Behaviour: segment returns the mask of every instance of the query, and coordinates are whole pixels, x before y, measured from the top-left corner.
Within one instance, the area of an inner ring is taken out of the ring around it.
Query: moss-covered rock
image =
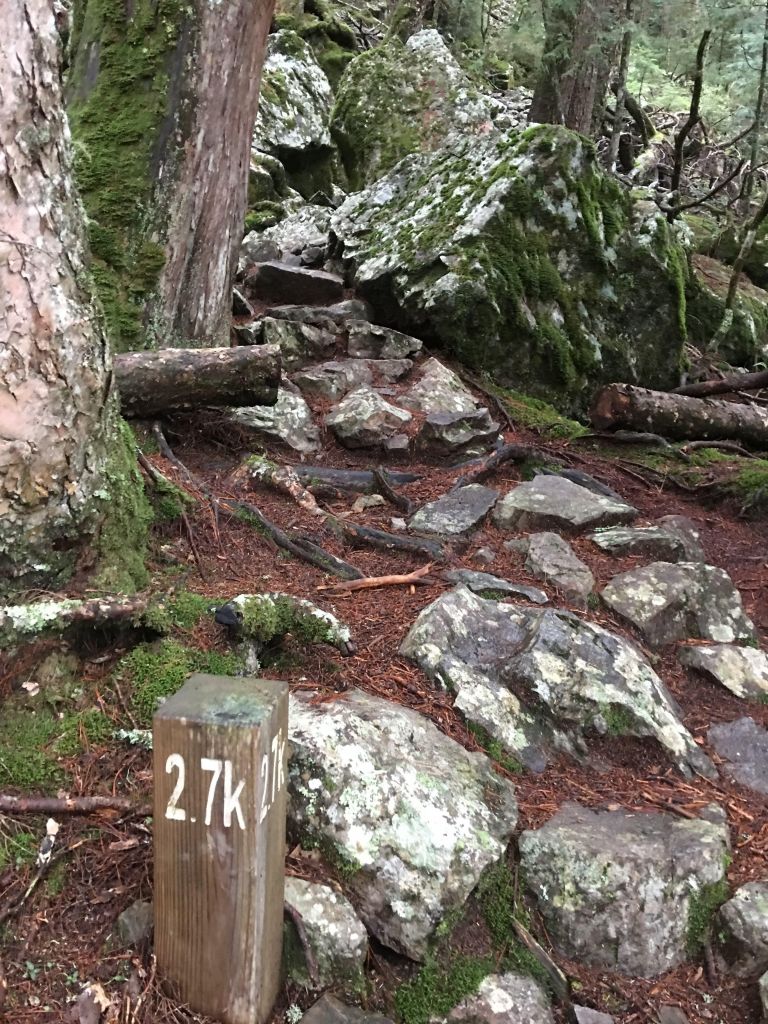
[[[692,272],[688,281],[687,296],[687,323],[690,340],[699,347],[706,347],[714,336],[721,322],[732,270],[717,259],[696,253],[691,259]],[[732,326],[720,348],[719,355],[733,365],[750,367],[757,362],[768,360],[768,293],[751,283],[745,276],[741,278]]]
[[[347,65],[353,58],[358,48],[357,36],[348,22],[354,23],[357,28],[364,27],[368,32],[375,26],[384,27],[371,8],[376,5],[369,3],[357,3],[346,8],[333,5],[322,0],[306,0],[293,5],[278,2],[274,25],[279,30],[287,29],[296,33],[310,45],[319,63],[332,85],[336,86]]]
[[[418,32],[404,44],[395,36],[381,46],[361,54],[352,61],[339,84],[331,127],[341,155],[348,181],[354,189],[373,182],[407,154],[433,151],[441,146],[450,132],[457,130],[473,134],[487,130],[494,109],[492,101],[478,92],[452,55],[436,30]]]
[[[560,410],[583,411],[594,385],[620,379],[663,389],[677,382],[686,330],[685,286],[688,271],[685,252],[653,203],[632,198],[598,168],[594,147],[582,137],[556,126],[536,126],[518,135],[452,136],[436,154],[406,158],[377,184],[345,201],[331,221],[337,252],[343,256],[354,284],[376,309],[379,320],[428,337],[476,368],[492,370],[497,380],[553,402]]]

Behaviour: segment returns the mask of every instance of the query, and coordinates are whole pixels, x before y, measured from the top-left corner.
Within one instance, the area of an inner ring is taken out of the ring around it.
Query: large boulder
[[[501,857],[516,825],[517,811],[512,783],[495,773],[490,761],[484,754],[470,753],[414,710],[354,690],[334,701],[316,705],[292,698],[290,712],[289,825],[296,835],[316,844],[344,871],[353,902],[370,932],[384,944],[415,959],[424,958],[434,928],[448,912],[461,907],[477,883],[484,869]]]
[[[673,698],[643,656],[627,640],[566,611],[537,609],[480,598],[463,586],[442,596],[422,610],[401,646],[400,653],[414,660],[433,679],[456,693],[455,707],[470,721],[480,726],[531,769],[542,770],[554,750],[565,750],[575,755],[585,754],[587,733],[655,737],[685,773],[693,769],[711,776],[715,770],[681,722]]]
[[[703,919],[714,912],[716,895],[724,889],[725,866],[729,848],[729,832],[725,821],[687,820],[670,814],[617,811],[594,811],[576,804],[566,804],[539,830],[524,832],[518,841],[525,880],[536,895],[552,944],[562,955],[594,965],[620,971],[633,976],[652,977],[684,962],[710,921]]]
[[[605,526],[630,522],[638,515],[637,509],[624,502],[590,490],[563,477],[546,475],[538,476],[511,489],[498,504],[494,512],[494,521],[499,528],[513,530],[542,529],[558,529],[577,533],[589,527]]]
[[[326,425],[331,428],[339,442],[347,448],[376,447],[381,445],[408,424],[412,418],[410,413],[388,402],[368,385],[361,385],[347,395],[326,417]]]
[[[716,931],[719,942],[719,956],[728,971],[742,977],[756,979],[768,970],[768,881],[749,882],[738,889],[731,898],[720,908]]]
[[[351,62],[340,82],[333,112],[332,129],[351,188],[358,189],[378,179],[407,154],[432,151],[442,145],[450,133],[455,130],[475,134],[487,129],[496,104],[478,91],[463,71],[436,30],[424,30],[410,37],[404,45],[396,36],[386,44],[361,54]]]
[[[474,367],[491,370],[499,381],[551,400],[562,409],[581,410],[589,403],[591,385],[622,380],[665,389],[677,382],[685,332],[685,255],[654,203],[638,204],[599,168],[594,148],[587,140],[558,126],[535,126],[518,135],[453,136],[433,155],[408,157],[376,184],[347,199],[332,216],[333,250],[345,259],[350,279],[376,309],[381,321],[427,335]]]

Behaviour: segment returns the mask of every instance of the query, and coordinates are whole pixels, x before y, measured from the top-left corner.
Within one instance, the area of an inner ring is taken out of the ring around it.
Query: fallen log
[[[757,371],[757,372],[738,374],[731,374],[720,379],[703,381],[676,388],[671,393],[677,395],[683,395],[693,397],[705,397],[713,395],[755,390],[768,387],[768,371]]]
[[[600,430],[623,427],[640,430],[647,430],[675,440],[687,440],[691,439],[738,440],[763,448],[768,447],[768,410],[751,404],[739,404],[729,401],[692,397],[645,389],[623,384],[611,384],[598,393],[590,415],[593,425]]]
[[[336,469],[318,466],[297,465],[293,467],[296,474],[309,490],[314,483],[329,485],[337,489],[363,493],[375,490],[377,483],[373,472],[364,470]],[[397,486],[418,481],[423,478],[417,474],[387,470],[387,475],[390,485]]]
[[[281,370],[281,358],[278,346],[265,345],[225,348],[187,349],[175,348],[119,354],[114,357],[114,373],[120,396],[122,414],[129,418],[147,418],[168,412],[189,410],[203,406],[245,407],[259,405],[272,405],[276,403]]]

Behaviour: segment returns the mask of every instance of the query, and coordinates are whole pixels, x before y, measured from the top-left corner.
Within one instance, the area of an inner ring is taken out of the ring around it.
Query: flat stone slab
[[[408,524],[410,529],[420,533],[444,536],[461,536],[478,527],[483,521],[493,507],[499,496],[498,491],[479,484],[470,484],[452,491],[436,500],[425,505],[412,516]]]
[[[596,494],[564,478],[553,476],[538,476],[533,480],[519,485],[509,492],[497,505],[493,517],[496,525],[503,529],[518,530],[557,529],[579,532],[592,527],[617,525],[630,522],[639,514],[635,508],[606,496]]]
[[[526,555],[525,567],[535,576],[553,585],[567,597],[577,602],[585,603],[594,586],[595,580],[590,570],[577,556],[568,542],[558,534],[550,532],[534,533],[518,543]]]
[[[478,402],[455,373],[435,358],[431,357],[423,364],[419,378],[400,399],[403,405],[411,410],[429,415],[444,413],[469,413],[476,409]]]
[[[317,396],[334,401],[342,397],[351,390],[363,384],[372,384],[373,374],[368,364],[364,361],[348,359],[337,361],[328,361],[300,370],[292,375],[293,382],[300,388],[303,393],[312,396]]]
[[[304,305],[330,304],[343,299],[344,286],[343,279],[339,276],[322,271],[290,266],[279,261],[270,261],[255,265],[249,271],[245,280],[245,288],[248,296],[255,299]]]
[[[703,673],[728,689],[738,697],[759,697],[768,695],[768,657],[763,651],[749,647],[742,647],[724,644],[714,644],[707,646],[681,646],[678,650],[678,658],[681,663]]]
[[[768,881],[748,882],[737,889],[732,898],[720,907],[714,933],[717,937],[718,947],[718,959],[728,972],[743,978],[755,979],[768,970]]]
[[[284,370],[293,370],[319,359],[325,359],[336,343],[335,335],[322,327],[307,323],[265,317],[261,322],[261,339],[264,344],[276,344],[280,348]]]
[[[680,639],[706,639],[725,644],[756,638],[754,626],[744,612],[740,595],[726,572],[718,567],[696,562],[672,564],[667,562],[656,562],[615,576],[603,590],[602,598],[609,607],[641,632],[647,642],[656,649]]]
[[[743,717],[732,722],[719,724],[711,727],[708,733],[708,741],[719,756],[728,762],[721,767],[734,781],[758,792],[768,795],[768,732],[749,717]]]
[[[293,835],[313,841],[345,867],[346,890],[369,932],[388,947],[420,961],[426,954],[435,928],[448,912],[462,908],[485,868],[501,858],[516,826],[517,810],[513,784],[495,772],[487,755],[468,751],[419,713],[355,689],[328,703],[314,705],[292,697],[289,714],[288,821]]]
[[[369,447],[377,447],[383,444],[385,440],[400,432],[412,418],[410,413],[388,402],[368,385],[363,385],[346,395],[326,418],[326,425],[330,427],[339,442],[348,448]]]
[[[513,582],[484,572],[465,569],[457,569],[444,572],[443,577],[450,582],[462,584],[475,593],[486,598],[503,595],[522,597],[536,604],[545,604],[549,601],[547,594],[537,588]]]
[[[365,962],[368,951],[368,938],[365,928],[348,900],[329,886],[289,876],[285,880],[285,901],[297,910],[301,916],[306,936],[314,957],[320,986],[346,985],[353,989],[362,988]],[[296,937],[295,956],[288,957],[290,975],[304,985],[310,982],[301,941]]]
[[[427,416],[420,429],[416,439],[417,446],[435,454],[452,454],[465,451],[470,447],[479,451],[492,447],[499,437],[500,425],[491,418],[489,411],[485,408],[478,408],[468,412],[433,413]]]
[[[296,451],[303,453],[310,453],[320,449],[320,436],[310,408],[301,396],[281,387],[278,392],[278,399],[276,405],[270,407],[264,406],[249,407],[231,410],[228,417],[239,426],[253,432],[259,438],[283,442]]]
[[[418,353],[423,346],[420,340],[392,329],[372,324],[364,320],[352,320],[346,321],[349,333],[347,351],[349,356],[355,358],[388,359],[401,359]]]
[[[687,775],[693,769],[711,777],[716,775],[715,768],[680,721],[679,711],[668,690],[639,651],[625,639],[564,610],[540,608],[485,600],[461,586],[442,595],[422,610],[401,645],[399,653],[415,661],[429,677],[457,694],[453,705],[469,721],[479,725],[531,770],[542,771],[555,751],[566,751],[577,757],[587,752],[589,733],[654,737]]]
[[[393,1024],[392,1020],[377,1013],[363,1010],[357,1007],[347,1006],[331,995],[326,993],[322,998],[309,1009],[301,1018],[301,1024]]]
[[[686,820],[672,814],[593,810],[568,802],[539,830],[522,832],[519,842],[522,869],[529,889],[535,894],[551,940],[557,952],[570,958],[638,977],[653,977],[684,962],[689,955],[687,946],[689,917],[695,910],[695,893],[723,880],[729,844],[728,824],[698,819]]]
[[[676,562],[685,561],[705,561],[704,553],[699,542],[699,534],[692,522],[681,516],[667,516],[653,525],[644,527],[612,527],[599,530],[589,535],[590,539],[604,552],[619,557],[635,555],[662,561]]]
[[[442,1024],[445,1020],[450,1024],[524,1024],[555,1024],[549,1000],[540,985],[529,976],[510,972],[501,975],[495,974],[487,976],[481,983],[476,993],[465,998],[444,1018],[432,1018],[432,1024]]]

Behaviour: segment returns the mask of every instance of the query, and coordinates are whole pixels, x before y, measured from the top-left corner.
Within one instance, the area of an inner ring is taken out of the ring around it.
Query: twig
[[[745,458],[754,459],[758,457],[741,446],[738,442],[732,441],[717,441],[698,440],[688,442],[681,447],[683,451],[688,452],[693,450],[709,448],[733,452]]]
[[[690,108],[688,118],[675,136],[674,145],[674,165],[671,183],[671,191],[677,192],[679,188],[683,170],[685,141],[690,133],[700,120],[700,103],[703,86],[704,66],[705,58],[712,30],[706,29],[702,35],[697,51]]]
[[[304,952],[308,974],[311,983],[314,988],[319,988],[321,984],[316,961],[314,955],[306,930],[303,918],[299,911],[288,902],[284,901],[284,911],[290,918],[295,926]]]
[[[383,467],[380,466],[373,470],[373,477],[378,487],[379,491],[386,500],[395,507],[408,515],[412,509],[412,503],[406,496],[398,494],[391,485]]]
[[[426,582],[425,578],[433,566],[431,562],[419,569],[407,574],[394,574],[348,581],[318,586],[318,590],[327,590],[335,592],[346,591],[355,591],[393,585],[407,585],[419,582]]]
[[[132,811],[136,808],[134,801],[128,798],[97,796],[58,798],[17,797],[0,793],[0,812],[10,814],[28,813],[53,815],[65,813],[72,814],[87,814],[102,810]]]
[[[741,159],[738,163],[733,171],[727,177],[723,179],[701,198],[693,200],[665,210],[662,205],[662,210],[667,213],[668,220],[672,222],[679,214],[683,212],[704,204],[717,195],[729,185],[740,173],[744,166],[745,160]]]

